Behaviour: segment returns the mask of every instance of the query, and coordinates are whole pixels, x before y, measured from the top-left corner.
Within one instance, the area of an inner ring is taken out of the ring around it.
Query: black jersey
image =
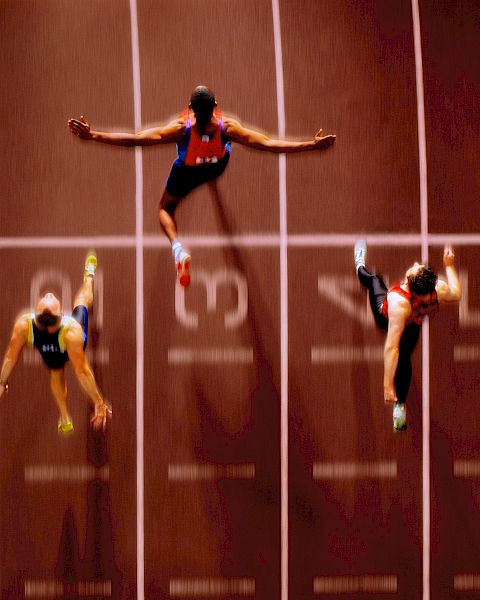
[[[65,332],[75,319],[66,316],[62,317],[61,325],[58,331],[50,333],[46,330],[39,329],[35,323],[35,316],[32,312],[28,318],[29,327],[28,336],[28,340],[29,344],[37,348],[44,362],[48,368],[57,370],[63,368],[65,364],[69,359],[66,349],[64,339]]]

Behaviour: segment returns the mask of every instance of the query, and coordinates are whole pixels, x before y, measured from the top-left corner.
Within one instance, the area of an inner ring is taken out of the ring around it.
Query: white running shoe
[[[393,411],[393,426],[395,431],[403,431],[407,429],[406,414],[406,408],[405,403],[400,403],[398,402],[394,404]]]
[[[177,277],[179,282],[183,287],[187,287],[190,283],[191,278],[190,275],[190,271],[191,257],[186,251],[182,251],[180,255],[179,259],[176,263],[177,271]]]
[[[359,268],[361,266],[365,267],[366,255],[367,249],[366,240],[357,240],[354,247],[354,253],[355,269],[357,273]]]

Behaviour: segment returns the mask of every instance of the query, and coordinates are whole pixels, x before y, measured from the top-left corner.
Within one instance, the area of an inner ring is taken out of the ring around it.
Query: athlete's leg
[[[71,419],[68,413],[67,398],[67,388],[65,378],[64,368],[56,370],[50,369],[50,383],[51,389],[57,404],[60,415],[59,425],[59,429],[63,434],[74,429],[71,423]]]
[[[175,241],[178,235],[176,223],[174,219],[174,212],[181,199],[173,196],[165,189],[159,204],[159,221],[162,229],[172,244]]]
[[[411,357],[419,338],[420,332],[420,326],[414,323],[410,323],[405,329],[400,341],[399,354],[399,358],[396,372],[394,380],[396,393],[399,403],[405,403],[407,398],[411,380],[412,372]]]
[[[96,273],[97,261],[96,253],[90,250],[87,254],[85,264],[84,278],[83,283],[77,292],[74,299],[74,309],[78,306],[84,306],[88,309],[90,309],[93,303],[93,280]]]
[[[171,243],[173,257],[176,265],[178,279],[181,285],[185,287],[189,285],[190,281],[190,269],[191,257],[189,253],[184,250],[182,245],[177,236],[177,227],[173,215],[178,204],[182,198],[173,196],[165,189],[160,201],[159,210],[159,221],[161,226]]]
[[[362,285],[368,289],[371,309],[375,320],[378,326],[384,330],[388,330],[388,322],[382,311],[382,307],[388,292],[388,289],[380,276],[370,273],[365,267],[360,266],[357,271],[358,277]]]

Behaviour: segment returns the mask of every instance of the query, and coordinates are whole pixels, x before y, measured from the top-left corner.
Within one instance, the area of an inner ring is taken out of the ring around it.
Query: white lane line
[[[233,236],[202,235],[198,236],[184,236],[185,244],[192,248],[256,247],[261,248],[277,248],[284,242],[288,247],[303,248],[319,247],[352,248],[356,239],[366,239],[369,246],[394,247],[416,247],[421,246],[424,239],[421,234],[388,233],[365,235],[365,232],[350,234],[297,234],[286,235],[284,239],[281,235],[267,233],[239,235]],[[63,237],[59,236],[49,237],[34,236],[30,237],[8,237],[0,238],[0,249],[37,248],[137,248],[138,241],[137,236],[121,235],[119,236],[73,236]],[[443,246],[448,243],[457,246],[480,246],[480,234],[429,234],[426,239],[429,246]],[[143,248],[169,248],[169,241],[157,235],[143,234],[142,239]]]
[[[311,346],[311,360],[312,364],[350,363],[367,362],[383,362],[384,349],[383,346]]]
[[[60,598],[72,593],[72,587],[74,587],[77,595],[81,597],[112,597],[112,584],[111,580],[97,581],[80,581],[66,585],[62,582],[54,579],[26,579],[24,583],[24,598]]]
[[[312,475],[314,480],[342,480],[365,479],[392,479],[397,477],[397,460],[380,460],[376,461],[365,461],[359,462],[349,461],[313,462]]]
[[[99,468],[89,464],[69,465],[46,464],[48,465],[27,465],[24,469],[24,474],[25,482],[30,483],[50,483],[57,482],[80,483],[97,479],[105,481],[109,481],[109,464]]]
[[[205,348],[172,347],[168,349],[168,364],[177,365],[204,364],[252,364],[254,360],[254,355],[253,348],[249,347],[237,347],[227,348],[225,347]]]
[[[251,480],[255,479],[255,464],[251,463],[239,464],[229,464],[225,465],[208,463],[170,463],[168,466],[168,480],[178,482],[215,481],[225,479],[232,479]]]
[[[386,574],[384,575],[365,575],[351,576],[353,575],[318,577],[314,578],[313,585],[313,590],[315,594],[338,594],[343,593],[347,594],[358,593],[393,593],[397,592],[397,575]]]
[[[454,575],[454,587],[453,585],[455,591],[467,592],[478,591],[480,590],[480,573],[466,573],[462,574],[458,574]]]
[[[430,600],[430,518],[430,410],[429,387],[430,380],[429,361],[429,322],[427,317],[422,328],[422,485],[423,507],[423,600]],[[419,8],[418,0],[411,0],[412,10],[415,58],[418,138],[420,189],[421,245],[422,263],[428,263],[428,201],[426,144],[423,65]]]
[[[136,461],[137,517],[137,600],[144,600],[144,454],[144,311],[144,275],[143,252],[144,243],[143,236],[143,167],[141,147],[135,147],[135,162],[136,184],[135,195],[136,217],[135,245],[136,251]],[[138,25],[137,6],[136,0],[130,0],[132,63],[134,111],[134,122],[135,132],[142,128],[141,110],[141,93]]]
[[[235,595],[242,596],[255,596],[255,579],[242,577],[228,578],[192,578],[186,577],[184,578],[171,578],[169,584],[169,593],[170,597],[203,597]]]
[[[288,484],[288,262],[287,190],[286,183],[286,154],[279,154],[279,207],[280,229],[280,360],[281,377],[280,454],[281,482],[281,600],[288,600],[289,589],[289,526],[288,515],[289,507]],[[286,128],[284,92],[282,43],[279,0],[272,0],[272,10],[274,37],[276,84],[277,98],[278,133],[280,140],[285,137]]]

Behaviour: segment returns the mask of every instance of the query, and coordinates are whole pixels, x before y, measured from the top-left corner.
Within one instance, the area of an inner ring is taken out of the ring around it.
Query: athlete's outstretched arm
[[[395,294],[389,295],[389,314],[388,331],[384,351],[384,401],[387,403],[393,403],[397,402],[397,397],[394,382],[394,380],[398,364],[400,349],[400,340],[405,328],[406,319],[408,315],[406,314],[407,310],[404,306],[404,298],[395,299]]]
[[[444,250],[443,261],[445,268],[447,282],[439,279],[436,286],[437,295],[440,303],[451,303],[460,301],[461,297],[461,284],[454,265],[455,254],[450,246],[446,246]]]
[[[312,140],[305,141],[275,140],[260,132],[252,129],[247,128],[234,119],[225,117],[224,119],[226,135],[230,140],[254,149],[276,153],[288,153],[301,152],[313,150],[324,150],[330,147],[335,142],[336,136],[332,135],[323,136],[320,129]]]
[[[86,358],[83,346],[83,333],[80,326],[70,326],[68,330],[65,334],[65,344],[68,355],[80,384],[94,405],[95,413],[91,420],[91,424],[95,430],[105,429],[108,416],[112,413],[110,406],[105,403],[101,394],[96,384],[95,378]]]
[[[184,123],[181,119],[177,119],[164,126],[160,126],[143,130],[133,133],[109,133],[91,129],[89,122],[88,124],[82,115],[79,119],[69,119],[68,124],[71,132],[82,139],[89,141],[95,141],[110,144],[124,146],[145,146],[157,144],[162,144],[175,143],[179,140],[184,129]]]
[[[24,315],[19,317],[15,323],[8,347],[5,354],[0,373],[0,398],[4,395],[8,388],[8,381],[17,363],[24,346],[27,342],[28,336],[28,322],[27,317]]]

